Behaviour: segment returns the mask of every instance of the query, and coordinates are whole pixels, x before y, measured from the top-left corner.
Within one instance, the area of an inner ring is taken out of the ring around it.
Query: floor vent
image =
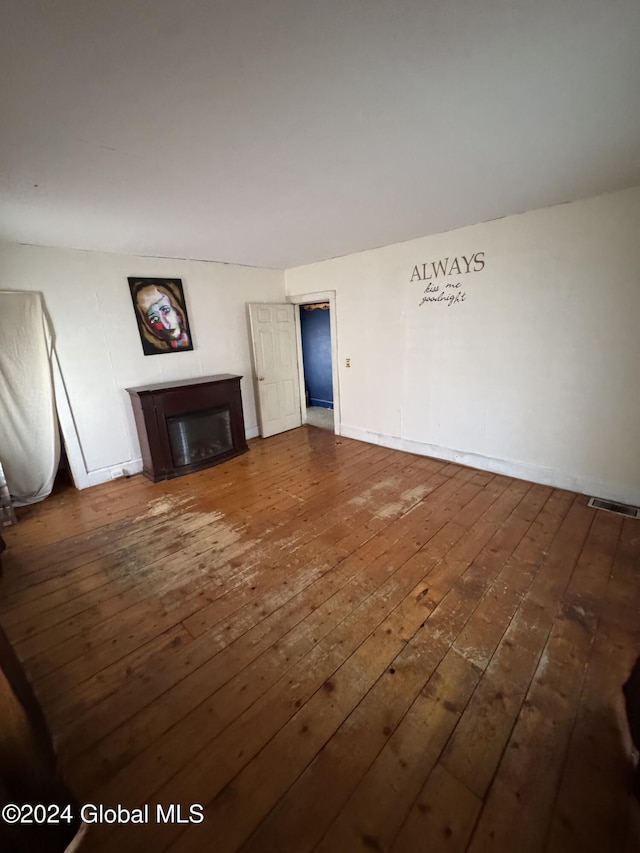
[[[634,518],[640,518],[640,508],[637,507],[611,501],[604,500],[591,497],[587,506],[612,512]]]

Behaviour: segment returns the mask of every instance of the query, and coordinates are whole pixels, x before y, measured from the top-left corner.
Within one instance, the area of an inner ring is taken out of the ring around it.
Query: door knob
[[[258,377],[258,381],[264,381],[264,377]]]

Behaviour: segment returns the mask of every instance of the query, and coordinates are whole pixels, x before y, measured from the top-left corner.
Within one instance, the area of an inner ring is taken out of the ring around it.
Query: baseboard
[[[86,472],[86,477],[83,478],[81,482],[76,481],[76,486],[81,489],[103,484],[119,478],[136,475],[142,471],[142,458],[134,459],[119,464]]]
[[[142,459],[139,458],[119,464],[86,472],[85,476],[79,477],[74,476],[77,488],[81,490],[87,488],[102,484],[123,477],[132,476],[142,471]],[[247,439],[255,438],[259,436],[259,428],[256,426],[245,429],[245,434]]]
[[[358,440],[420,455],[432,457],[491,472],[567,490],[633,505],[640,505],[640,491],[636,486],[606,482],[583,475],[575,475],[533,464],[484,456],[479,454],[404,439],[341,424],[339,434]]]

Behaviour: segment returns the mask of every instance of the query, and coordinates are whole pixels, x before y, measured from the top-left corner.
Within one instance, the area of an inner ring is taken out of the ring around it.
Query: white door
[[[263,438],[300,426],[302,422],[300,398],[294,306],[290,304],[249,304],[249,310],[256,382],[259,426]]]

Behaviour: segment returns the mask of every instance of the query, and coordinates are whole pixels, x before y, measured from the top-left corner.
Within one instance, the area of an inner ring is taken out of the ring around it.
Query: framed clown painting
[[[128,277],[128,280],[144,354],[149,355],[187,351],[193,349],[182,283],[181,279],[147,278]]]

